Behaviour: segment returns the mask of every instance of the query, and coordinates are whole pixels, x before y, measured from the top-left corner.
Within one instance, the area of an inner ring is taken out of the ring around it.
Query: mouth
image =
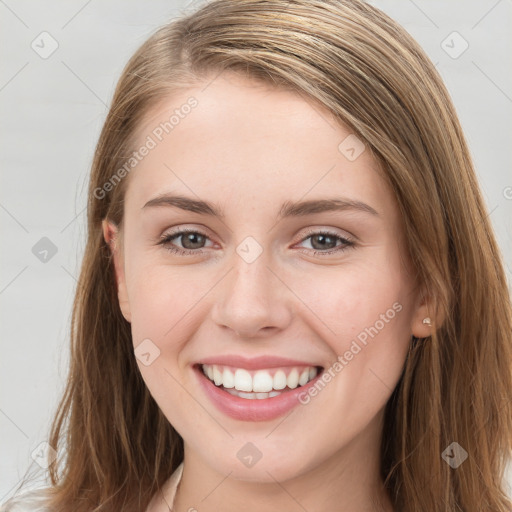
[[[225,414],[235,419],[245,421],[268,421],[283,415],[300,404],[305,404],[301,399],[323,374],[324,370],[323,366],[315,366],[299,365],[257,369],[251,370],[243,368],[218,364],[209,364],[199,363],[193,365],[193,369],[206,395],[216,408]]]
[[[232,395],[245,399],[264,399],[273,398],[290,391],[304,386],[322,372],[323,366],[300,366],[250,370],[229,366],[213,364],[197,364],[198,368],[214,385]]]

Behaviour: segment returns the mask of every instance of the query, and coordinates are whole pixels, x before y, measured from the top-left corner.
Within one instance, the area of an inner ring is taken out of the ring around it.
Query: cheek
[[[339,272],[337,279],[334,275],[324,279],[315,279],[315,288],[310,290],[308,303],[319,317],[313,320],[315,330],[322,333],[322,337],[331,350],[332,356],[331,363],[326,370],[330,377],[325,377],[326,391],[320,391],[317,397],[311,398],[324,413],[326,423],[365,426],[387,402],[400,377],[410,340],[409,328],[411,309],[407,302],[406,284],[401,276],[388,268],[384,271],[360,268],[354,272]],[[339,442],[333,433],[332,443]],[[322,436],[322,429],[318,426],[318,435]],[[304,288],[301,293],[307,294]]]
[[[200,277],[198,272],[186,271],[183,267],[174,269],[168,266],[155,264],[144,264],[139,266],[133,265],[131,274],[129,278],[129,295],[132,318],[132,329],[135,344],[139,338],[153,337],[163,343],[166,338],[173,337],[173,331],[181,330],[183,322],[187,323],[187,317],[208,288]]]
[[[347,343],[377,323],[379,331],[402,329],[405,325],[399,317],[404,317],[405,305],[403,305],[405,285],[402,274],[391,265],[380,265],[374,261],[367,265],[363,263],[327,272],[319,272],[298,284],[298,294],[317,316],[322,325],[321,332],[325,333],[325,339],[331,339],[333,347],[337,352],[346,349]]]
[[[331,371],[333,378],[332,397],[346,397],[342,401],[348,397],[370,407],[374,413],[387,399],[397,383],[402,370],[410,340],[410,324],[412,312],[408,297],[408,283],[396,259],[383,251],[382,258],[366,262],[362,260],[356,264],[328,273],[318,273],[303,283],[300,293],[307,298],[304,302],[317,314],[312,320],[316,332],[321,333],[332,354]]]
[[[181,269],[173,269],[168,266],[144,263],[138,267],[132,265],[129,284],[130,306],[132,315],[131,330],[137,363],[143,379],[149,391],[170,422],[181,431],[187,426],[186,418],[179,411],[188,410],[190,415],[200,417],[201,409],[190,397],[183,385],[183,376],[180,364],[180,354],[188,337],[184,334],[190,327],[190,320],[193,315],[194,307],[204,293],[204,287],[199,282],[194,283],[192,273],[188,275]],[[145,365],[143,354],[149,352],[150,364]]]

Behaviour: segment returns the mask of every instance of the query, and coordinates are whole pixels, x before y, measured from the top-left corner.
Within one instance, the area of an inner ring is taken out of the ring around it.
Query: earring
[[[430,326],[432,325],[430,317],[427,317],[423,319],[422,323],[427,325]]]

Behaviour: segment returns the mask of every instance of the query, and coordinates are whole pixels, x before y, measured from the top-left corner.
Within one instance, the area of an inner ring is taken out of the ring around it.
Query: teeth
[[[273,380],[273,388],[277,390],[280,390],[285,388],[287,384],[287,380],[286,375],[283,370],[278,370],[275,374]]]
[[[268,372],[264,371],[258,371],[253,378],[252,390],[256,392],[270,392],[273,388],[273,379]]]
[[[309,369],[305,369],[300,375],[298,380],[298,384],[301,386],[305,385],[309,380]]]
[[[247,370],[240,368],[230,368],[217,365],[202,365],[202,370],[205,375],[218,386],[223,386],[229,393],[245,398],[252,399],[257,398],[261,399],[266,398],[270,398],[278,395],[280,391],[286,388],[293,389],[302,386],[317,376],[317,367],[309,367],[300,369],[296,368],[292,368],[287,375],[283,369],[278,369],[273,376],[271,374],[272,370],[259,370],[251,373]]]
[[[238,391],[234,389],[226,389],[226,391],[235,396],[248,399],[262,399],[271,398],[280,395],[281,393],[277,391],[272,391],[268,393],[261,392],[255,393],[249,393]]]
[[[219,386],[223,381],[223,376],[221,372],[219,370],[217,366],[214,366],[213,370],[213,374],[214,380],[215,385]]]
[[[222,385],[226,388],[233,388],[235,384],[234,375],[229,369],[225,368],[222,375]]]
[[[287,382],[288,388],[289,386],[292,390],[298,386],[299,376],[297,369],[294,368],[290,374],[288,375]]]
[[[234,386],[236,390],[250,392],[254,389],[253,388],[252,377],[248,371],[243,369],[236,369],[234,377]]]
[[[236,394],[240,397],[248,399],[257,399],[256,394],[243,392],[239,392]]]

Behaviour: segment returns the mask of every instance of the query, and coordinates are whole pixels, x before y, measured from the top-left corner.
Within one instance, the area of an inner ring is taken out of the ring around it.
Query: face
[[[148,115],[138,134],[139,145],[152,146],[128,175],[121,237],[113,246],[120,306],[131,327],[139,369],[154,399],[185,442],[185,460],[237,479],[255,481],[287,480],[347,457],[361,461],[378,451],[384,407],[399,379],[412,335],[422,337],[430,335],[421,321],[428,313],[418,291],[408,262],[397,204],[368,149],[324,109],[291,92],[267,88],[246,78],[227,73],[168,98]],[[115,226],[103,221],[105,240],[120,236]],[[165,123],[175,113],[172,130]]]

